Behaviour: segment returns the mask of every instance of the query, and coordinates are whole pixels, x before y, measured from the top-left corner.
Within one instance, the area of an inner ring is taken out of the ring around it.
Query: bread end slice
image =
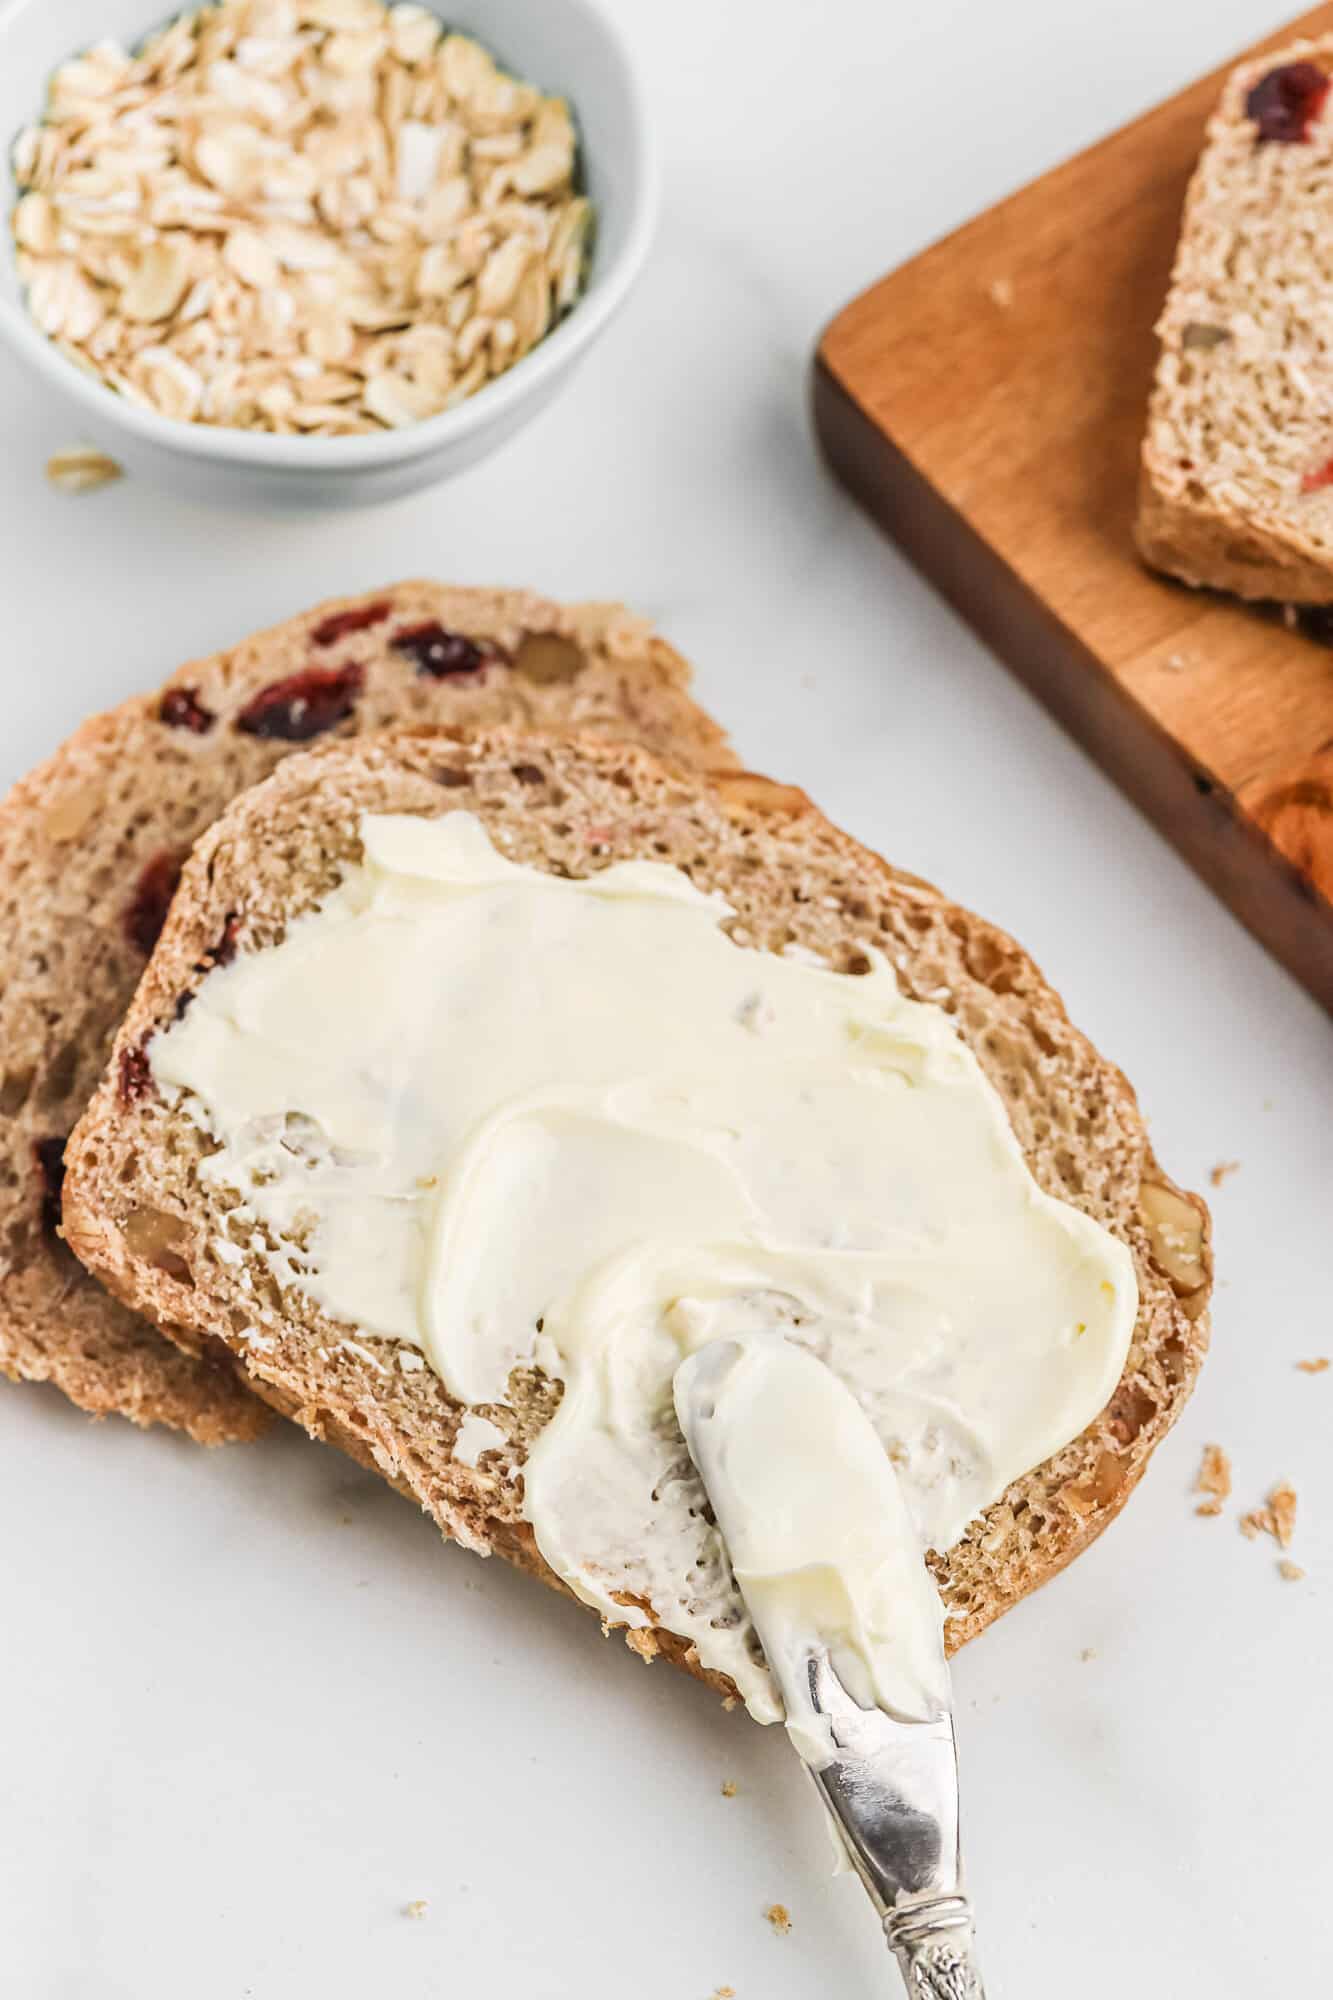
[[[214,1249],[227,1218],[197,1172],[204,1143],[190,1120],[155,1095],[144,1049],[199,984],[224,933],[240,951],[261,950],[328,891],[358,849],[362,813],[475,811],[511,859],[578,876],[637,855],[667,859],[734,907],[738,940],[770,951],[796,944],[847,970],[873,945],[893,963],[904,992],[946,1008],[999,1092],[1038,1183],[1098,1219],[1130,1247],[1141,1304],[1126,1370],[1106,1409],[1078,1440],[1010,1488],[954,1549],[931,1559],[949,1612],[949,1645],[960,1645],[1082,1550],[1118,1512],[1186,1399],[1206,1349],[1211,1260],[1204,1203],[1176,1188],[1157,1164],[1130,1085],[1071,1025],[1057,996],[1011,938],[838,832],[800,792],[749,774],[686,775],[635,749],[585,739],[490,732],[475,737],[396,735],[296,758],[231,809],[197,847],[162,939],[117,1040],[111,1066],[70,1145],[65,1228],[76,1251],[114,1292],[168,1330],[186,1325],[227,1345],[273,1405],[374,1467],[432,1514],[446,1534],[551,1580],[520,1512],[517,1485],[527,1450],[553,1406],[553,1388],[536,1372],[521,1378],[509,1404],[483,1408],[507,1441],[474,1469],[452,1458],[463,1411],[429,1370],[403,1370],[396,1345],[329,1320],[304,1296],[278,1289],[262,1258],[248,1274]],[[699,1665],[672,1635],[651,1629],[629,1635],[636,1650]],[[253,1341],[255,1286],[268,1304],[259,1343]]]

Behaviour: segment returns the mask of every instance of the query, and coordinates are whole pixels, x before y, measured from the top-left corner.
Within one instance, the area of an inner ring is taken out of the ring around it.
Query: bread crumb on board
[[[784,1936],[788,1934],[792,1927],[792,1919],[785,1905],[774,1903],[767,1908],[764,1914],[775,1934]]]
[[[1283,1580],[1290,1581],[1304,1580],[1306,1573],[1303,1568],[1289,1559],[1283,1558],[1278,1564],[1279,1573]]]
[[[731,1779],[727,1779],[721,1782],[721,1795],[725,1798],[734,1798],[737,1794],[737,1783]]]
[[[1330,1357],[1321,1356],[1308,1359],[1298,1360],[1296,1364],[1297,1369],[1307,1374],[1314,1375],[1324,1372],[1330,1368]]]
[[[427,1915],[428,1905],[426,1899],[416,1899],[409,1902],[404,1906],[403,1913],[408,1919],[421,1920]]]
[[[1015,294],[1013,281],[1006,276],[996,276],[988,286],[988,293],[992,303],[1002,310],[1008,310],[1013,306]]]
[[[1259,1533],[1267,1533],[1273,1536],[1284,1550],[1290,1547],[1294,1534],[1297,1500],[1295,1492],[1289,1483],[1281,1482],[1270,1491],[1266,1506],[1251,1511],[1241,1518],[1240,1529],[1247,1538],[1254,1539]]]
[[[1081,1650],[1079,1657],[1082,1662],[1089,1662],[1097,1658],[1096,1650],[1091,1647],[1086,1647]]]
[[[1238,1160],[1220,1161],[1213,1166],[1209,1175],[1210,1184],[1215,1188],[1220,1188],[1228,1178],[1238,1172],[1241,1164]]]
[[[1224,1501],[1231,1493],[1231,1466],[1227,1454],[1217,1444],[1206,1444],[1194,1490],[1209,1496],[1196,1506],[1196,1513],[1202,1516],[1215,1516],[1221,1514]]]

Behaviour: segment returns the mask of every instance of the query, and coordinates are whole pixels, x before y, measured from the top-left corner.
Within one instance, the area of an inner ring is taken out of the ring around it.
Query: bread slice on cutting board
[[[1332,36],[1300,43],[1237,68],[1225,86],[1188,193],[1170,291],[1157,329],[1161,345],[1142,456],[1136,540],[1146,561],[1194,586],[1209,586],[1249,599],[1321,604],[1333,601],[1333,349],[1328,330],[1333,308],[1333,234],[1328,226],[1333,186]]]
[[[528,592],[450,588],[413,581],[361,597],[336,600],[179,671],[159,690],[88,721],[53,757],[14,787],[0,810],[0,1370],[15,1379],[52,1381],[84,1410],[175,1425],[205,1443],[252,1436],[268,1418],[263,1405],[242,1386],[229,1358],[204,1339],[173,1345],[90,1279],[59,1237],[63,1142],[89,1099],[162,924],[183,857],[229,801],[315,737],[343,739],[396,724],[571,726],[645,743],[675,761],[725,765],[735,762],[723,734],[688,695],[688,666],[644,621],[611,604],[558,605]]]
[[[950,1644],[958,1645],[1077,1555],[1118,1512],[1186,1399],[1204,1354],[1211,1269],[1206,1208],[1159,1169],[1130,1085],[1070,1023],[1058,997],[1014,941],[921,881],[897,871],[829,824],[799,791],[742,773],[684,774],[641,750],[590,738],[480,733],[397,734],[330,747],[290,761],[226,812],[194,850],[159,944],[121,1030],[106,1074],[69,1147],[64,1228],[79,1257],[130,1308],[180,1337],[224,1345],[264,1398],[383,1475],[432,1514],[446,1535],[552,1581],[519,1508],[516,1482],[528,1450],[554,1405],[552,1385],[535,1370],[512,1377],[509,1403],[484,1409],[504,1440],[472,1466],[452,1454],[465,1412],[429,1370],[400,1368],[397,1345],[328,1319],[312,1301],[224,1244],[226,1196],[198,1174],[208,1144],[186,1110],[157,1094],[146,1049],[224,953],[261,951],[334,886],[344,865],[359,858],[361,815],[475,813],[509,859],[575,877],[636,856],[669,861],[734,908],[738,935],[759,950],[801,946],[838,968],[855,970],[871,945],[892,963],[905,994],[946,1007],[1001,1097],[1039,1185],[1096,1218],[1131,1249],[1141,1301],[1125,1372],[1107,1406],[1083,1435],[1011,1488],[935,1567],[950,1614]],[[634,1648],[700,1669],[681,1640],[650,1626],[627,1635]],[[256,1283],[269,1303],[262,1342],[252,1342]]]

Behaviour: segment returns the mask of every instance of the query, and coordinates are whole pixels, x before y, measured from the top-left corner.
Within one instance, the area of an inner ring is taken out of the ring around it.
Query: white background
[[[700,691],[755,766],[798,781],[860,836],[1016,931],[1063,989],[1075,1017],[1135,1079],[1167,1167],[1195,1187],[1221,1159],[1242,1164],[1215,1196],[1219,1274],[1214,1353],[1193,1403],[1119,1525],[1085,1558],[957,1663],[968,1847],[993,2000],[1119,2000],[1127,1992],[1249,2000],[1333,1984],[1328,1886],[1333,1598],[1333,1378],[1298,1374],[1297,1357],[1333,1350],[1333,1077],[1328,1023],[831,485],[814,457],[803,408],[809,355],[822,320],[885,268],[1277,23],[1255,0],[921,6],[852,0],[618,0],[647,66],[668,169],[665,220],[647,278],[619,325],[558,407],[492,462],[434,495],[361,516],[269,520],[208,513],[128,483],[76,501],[46,488],[42,462],[69,437],[29,384],[0,365],[5,653],[0,675],[0,780],[47,753],[85,714],[310,601],[415,573],[625,599],[655,616],[698,665]],[[648,1673],[574,1608],[452,1549],[386,1488],[292,1432],[210,1456],[169,1435],[89,1423],[51,1391],[0,1385],[0,1990],[18,2000],[272,2000],[376,1993],[703,2000],[724,1983],[742,2000],[889,1993],[894,1979],[857,1886],[829,1880],[825,1836],[784,1744],[660,1667]],[[1300,1491],[1299,1585],[1278,1580],[1275,1547],[1194,1515],[1189,1489],[1207,1439],[1231,1451],[1242,1507],[1286,1475]],[[795,1925],[779,1939],[762,1916],[779,1899]]]

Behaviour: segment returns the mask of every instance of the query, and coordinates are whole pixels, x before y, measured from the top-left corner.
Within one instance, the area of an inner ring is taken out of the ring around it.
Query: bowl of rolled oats
[[[0,126],[9,245],[0,259],[0,334],[65,405],[78,433],[132,470],[208,498],[354,505],[417,490],[462,470],[510,436],[552,397],[627,296],[647,254],[657,183],[641,95],[618,30],[594,0],[456,0],[444,22],[431,6],[374,0],[227,0],[155,20],[151,0],[13,0],[0,14]]]

